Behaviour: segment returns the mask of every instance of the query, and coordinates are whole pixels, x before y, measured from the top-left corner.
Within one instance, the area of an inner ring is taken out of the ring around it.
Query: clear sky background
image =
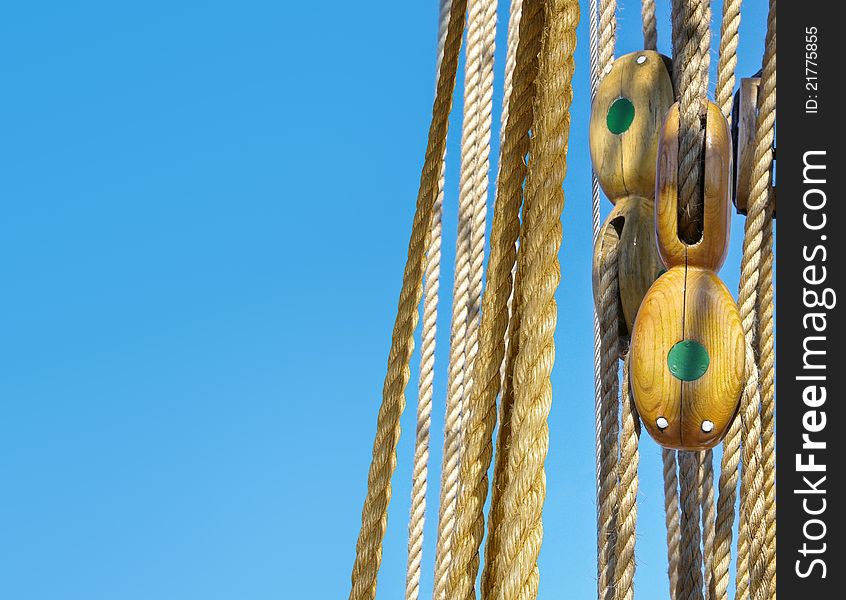
[[[435,0],[352,2],[112,2],[7,2],[0,16],[0,195],[0,306],[0,597],[15,600],[257,600],[346,598],[382,383],[433,98],[437,9]],[[587,11],[580,25],[566,200],[550,447],[540,597],[591,598],[594,592],[594,452],[591,330]],[[660,455],[656,444],[642,437],[636,587],[641,598],[667,597]],[[414,359],[378,598],[400,598],[403,590],[417,363]],[[451,287],[461,117],[450,128],[442,287],[443,317]],[[767,3],[750,0],[743,7],[739,74],[751,75],[760,68]],[[448,319],[440,319],[431,481],[438,482]],[[618,52],[640,48],[640,3],[621,1]],[[735,218],[732,251],[721,275],[732,290],[737,288],[742,221]],[[508,3],[503,0],[498,33],[495,109],[500,107]],[[430,593],[436,504],[429,503],[423,598]],[[660,49],[669,54],[669,2],[658,2]]]

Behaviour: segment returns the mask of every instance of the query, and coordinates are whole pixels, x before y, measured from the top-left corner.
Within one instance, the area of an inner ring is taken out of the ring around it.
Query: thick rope
[[[614,59],[616,42],[616,31],[617,25],[616,16],[617,4],[616,0],[599,0],[598,43],[598,58],[599,74],[600,78],[607,74],[610,70]]]
[[[444,153],[467,0],[453,0],[433,110],[425,158],[420,181],[420,185],[395,325],[393,332],[387,372],[383,388],[383,399],[379,411],[371,465],[368,476],[368,486],[362,514],[362,525],[356,547],[356,554],[351,577],[350,600],[371,600],[375,598],[377,577],[382,553],[382,543],[387,523],[387,511],[391,493],[391,478],[396,465],[396,448],[400,433],[400,419],[405,403],[404,393],[409,377],[409,364],[414,342],[413,338],[418,318],[418,308],[422,293],[422,279],[424,263]]]
[[[678,456],[679,465],[681,526],[681,543],[679,551],[680,569],[677,591],[677,597],[681,600],[701,600],[703,596],[702,563],[699,522],[700,518],[700,506],[698,490],[699,452],[679,451]]]
[[[425,524],[425,508],[427,492],[430,436],[434,373],[437,317],[440,269],[445,160],[442,160],[436,199],[433,209],[429,246],[426,253],[423,287],[423,319],[422,323],[415,446],[412,473],[412,488],[408,535],[408,551],[405,600],[418,600]],[[436,74],[440,69],[450,10],[451,0],[440,0]]]
[[[711,599],[710,595],[715,538],[715,503],[713,457],[712,449],[700,452],[700,464],[698,484],[700,493],[700,501],[702,536],[702,550],[704,570],[705,597]]]
[[[775,400],[774,367],[773,310],[773,249],[772,202],[770,198],[762,241],[762,261],[758,292],[759,304],[758,314],[759,322],[758,354],[762,404],[762,438],[764,469],[765,529],[765,550],[766,560],[765,577],[769,584],[770,597],[774,598],[776,591],[776,542],[775,453]]]
[[[627,354],[624,363],[622,385],[622,418],[620,472],[620,499],[617,547],[617,559],[615,577],[616,600],[634,600],[635,548],[637,513],[638,474],[639,454],[638,447],[640,432],[640,424],[629,388],[629,358]]]
[[[679,232],[682,240],[690,245],[701,240],[703,213],[701,186],[704,131],[702,120],[705,113],[710,55],[710,0],[672,0],[672,28],[674,65],[673,78],[679,101],[680,120],[679,131]]]
[[[766,260],[762,249],[771,217],[768,207],[772,161],[772,146],[774,137],[776,78],[776,11],[775,0],[771,0],[770,5],[756,126],[755,158],[752,175],[751,203],[747,215],[741,268],[740,297],[741,318],[754,365],[754,354],[751,349],[755,339],[756,308],[762,265]],[[746,397],[741,408],[742,422],[743,467],[741,485],[741,539],[747,537],[748,558],[738,557],[743,564],[738,568],[737,588],[739,597],[745,597],[747,586],[751,598],[769,597],[770,579],[768,575],[769,547],[765,539],[767,534],[767,500],[763,497],[763,449],[760,396]]]
[[[487,288],[482,300],[483,306],[479,338],[480,352],[475,362],[473,375],[474,385],[467,399],[464,444],[460,466],[460,486],[452,547],[452,563],[447,589],[448,599],[457,600],[475,597],[474,587],[479,565],[479,551],[484,533],[484,506],[487,495],[489,470],[493,449],[492,441],[496,418],[496,400],[501,384],[501,372],[505,351],[505,336],[509,321],[508,302],[512,289],[512,269],[516,261],[516,245],[520,228],[519,212],[522,201],[522,185],[526,171],[524,159],[529,147],[528,131],[532,127],[538,52],[543,22],[543,13],[540,0],[524,0],[519,27],[519,34],[508,119],[500,155],[497,195],[491,232],[491,251],[487,271]]]
[[[727,119],[731,119],[731,113],[735,81],[735,71],[737,63],[737,50],[739,42],[739,28],[741,16],[741,8],[742,0],[724,0],[723,7],[715,95],[715,103]]]
[[[548,416],[552,401],[551,372],[554,360],[554,335],[557,318],[557,305],[554,297],[560,278],[558,255],[562,240],[561,217],[564,205],[563,184],[566,170],[574,64],[579,7],[577,0],[549,0],[546,5],[546,23],[539,59],[531,155],[525,188],[526,202],[521,250],[524,277],[520,297],[521,314],[520,347],[514,370],[514,402],[512,418],[512,442],[508,458],[509,478],[502,497],[505,513],[500,529],[501,549],[496,557],[497,569],[493,597],[499,600],[529,600],[537,597],[539,579],[537,562],[543,535],[541,518],[546,484],[544,464],[549,442]]]
[[[450,548],[455,519],[455,505],[459,484],[459,460],[462,443],[462,418],[464,398],[471,385],[470,370],[477,351],[477,340],[484,254],[484,239],[487,199],[493,72],[494,43],[496,23],[496,0],[471,0],[468,5],[468,19],[464,90],[464,111],[462,132],[458,230],[456,248],[451,337],[438,532],[435,565],[434,599],[444,600],[451,557]]]
[[[655,0],[642,0],[642,8],[641,12],[642,18],[642,24],[644,43],[644,50],[657,51],[657,24],[655,4]]]
[[[601,268],[599,288],[599,304],[601,339],[601,360],[600,371],[602,395],[601,401],[600,442],[601,451],[598,532],[598,600],[608,600],[614,598],[613,581],[616,565],[616,532],[618,497],[618,410],[619,304],[618,269],[618,249],[616,244],[609,248]]]
[[[774,354],[773,325],[773,248],[772,195],[771,176],[773,156],[771,151],[774,132],[776,92],[776,2],[772,0],[769,6],[768,21],[761,84],[759,91],[759,111],[756,129],[756,155],[752,193],[753,203],[764,204],[762,239],[762,259],[757,291],[759,328],[758,345],[762,406],[762,438],[764,465],[765,533],[765,572],[763,585],[774,599],[776,591],[775,451],[775,419]]]
[[[662,453],[664,492],[666,535],[668,559],[668,571],[670,598],[675,598],[678,584],[679,574],[680,515],[679,510],[679,490],[677,468],[676,451],[671,449],[663,448]]]
[[[508,486],[510,474],[508,469],[509,453],[511,445],[512,417],[514,402],[514,369],[520,346],[521,312],[520,300],[523,286],[523,270],[518,266],[524,262],[520,256],[524,250],[518,248],[518,265],[515,276],[512,311],[509,326],[507,351],[504,368],[503,386],[500,400],[499,425],[496,447],[493,481],[488,521],[488,534],[485,549],[485,564],[482,575],[481,586],[481,598],[492,598],[494,584],[496,579],[496,558],[500,552],[500,525],[505,517],[505,509],[502,499],[502,493]]]
[[[731,560],[732,531],[735,515],[735,504],[737,496],[738,470],[740,459],[740,418],[735,418],[723,442],[723,453],[719,483],[719,493],[715,531],[714,555],[710,582],[709,597],[713,600],[726,600],[729,581],[729,568]]]

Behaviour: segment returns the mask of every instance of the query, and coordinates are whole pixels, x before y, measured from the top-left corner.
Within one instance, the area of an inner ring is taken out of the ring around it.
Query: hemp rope
[[[758,303],[758,289],[761,284],[762,264],[767,262],[766,255],[771,252],[771,240],[767,240],[767,248],[763,250],[766,229],[772,226],[768,205],[772,162],[772,145],[774,137],[776,76],[776,11],[775,0],[770,0],[767,32],[759,97],[754,166],[751,179],[753,183],[746,222],[743,260],[741,266],[741,315],[750,349],[755,338],[755,308]],[[741,536],[748,535],[748,557],[742,571],[738,569],[738,594],[744,593],[748,585],[750,598],[770,598],[774,556],[770,559],[771,544],[766,540],[769,512],[773,509],[762,496],[763,470],[760,466],[763,456],[761,405],[759,398],[747,399],[743,411],[744,420],[743,425],[744,466],[742,476]],[[762,360],[762,364],[772,362],[772,355]],[[754,365],[754,354],[751,349],[746,353],[752,355]]]
[[[600,272],[599,293],[599,304],[601,336],[601,372],[602,395],[600,433],[601,449],[598,539],[598,600],[609,600],[614,598],[613,581],[616,564],[616,529],[618,498],[617,474],[618,450],[618,379],[617,366],[619,354],[619,335],[618,322],[619,318],[618,249],[616,244],[609,248]]]
[[[459,490],[452,546],[452,563],[447,589],[449,600],[473,598],[475,594],[474,586],[479,566],[479,551],[485,528],[483,511],[488,489],[488,474],[493,450],[492,440],[496,417],[496,400],[501,384],[501,372],[505,351],[505,335],[509,319],[507,307],[512,288],[512,269],[516,261],[516,245],[520,227],[519,211],[522,200],[522,184],[527,170],[524,160],[529,144],[528,132],[532,126],[538,51],[543,23],[543,13],[540,0],[523,0],[512,90],[509,102],[509,113],[500,154],[497,194],[491,232],[491,252],[487,269],[487,288],[482,300],[483,306],[479,337],[479,354],[474,365],[474,385],[467,399],[465,428],[459,479],[463,483]]]
[[[442,231],[442,209],[443,201],[445,160],[442,159],[436,200],[433,209],[429,246],[426,252],[423,286],[423,313],[420,354],[420,369],[418,389],[416,434],[412,473],[411,505],[408,529],[408,552],[405,596],[406,600],[418,600],[423,548],[428,475],[428,469],[435,355]],[[451,0],[440,0],[436,78],[441,63],[449,16]]]
[[[617,547],[617,560],[615,578],[617,600],[634,600],[635,551],[637,508],[638,478],[640,424],[633,398],[630,393],[629,382],[629,357],[627,353],[623,365],[622,388],[622,421],[620,469],[620,499]]]
[[[725,117],[730,121],[735,82],[735,71],[737,64],[737,50],[739,42],[739,28],[741,17],[741,10],[742,0],[724,0],[723,6],[715,96],[715,102]]]
[[[704,132],[702,121],[705,113],[710,52],[710,0],[672,0],[672,38],[674,66],[673,72],[674,86],[678,95],[680,116],[679,135],[679,200],[679,233],[682,240],[690,245],[701,240],[703,212],[701,187]]]
[[[702,537],[702,553],[704,569],[705,598],[710,598],[710,592],[715,539],[715,503],[714,482],[713,451],[709,449],[699,453],[700,465],[698,483],[700,495],[700,502]]]
[[[642,8],[641,12],[644,43],[644,49],[647,50],[657,51],[657,24],[655,4],[655,0],[642,0]]]
[[[557,305],[554,297],[560,278],[558,255],[562,239],[561,216],[564,206],[563,182],[565,178],[572,97],[572,81],[579,9],[577,0],[549,0],[546,4],[545,24],[539,57],[533,133],[525,190],[526,205],[521,242],[521,264],[524,270],[520,296],[521,317],[520,346],[514,369],[514,401],[512,419],[512,440],[507,467],[509,478],[501,496],[505,512],[500,527],[501,550],[495,558],[497,565],[494,595],[497,600],[532,599],[537,597],[539,579],[537,561],[543,534],[541,517],[546,485],[544,466],[549,441],[548,416],[552,401],[551,372],[554,359],[554,334],[557,317]]]
[[[759,109],[756,127],[756,157],[753,178],[752,198],[754,203],[764,204],[762,239],[762,260],[757,292],[759,328],[758,349],[762,405],[762,439],[764,463],[765,533],[765,553],[766,560],[763,586],[768,589],[769,597],[774,598],[776,593],[775,449],[774,421],[775,403],[774,371],[773,308],[773,237],[771,172],[773,159],[772,146],[774,133],[776,93],[776,2],[771,0],[769,7],[761,83],[759,90]]]
[[[667,532],[666,536],[668,556],[668,570],[670,598],[675,598],[678,584],[679,574],[680,515],[679,510],[679,494],[676,451],[671,449],[662,448],[663,477],[664,483],[665,519]]]
[[[702,563],[699,522],[700,518],[700,505],[698,491],[699,452],[678,451],[680,490],[679,497],[680,503],[681,519],[680,570],[676,597],[682,600],[701,600],[703,596]]]
[[[618,491],[617,487],[619,454],[618,386],[619,330],[619,291],[617,277],[617,245],[609,250],[600,274],[599,295],[599,365],[598,372],[600,400],[599,404],[597,433],[598,437],[597,552],[597,592],[599,600],[614,600],[614,576],[616,568],[616,554]],[[598,24],[598,75],[600,79],[610,71],[613,62],[616,42],[616,0],[600,0]]]
[[[505,471],[508,444],[510,443],[510,418],[513,399],[513,366],[514,356],[519,346],[519,283],[516,263],[512,269],[512,278],[514,282],[507,305],[509,318],[504,340],[505,358],[501,367],[501,387],[498,417],[498,428],[494,458],[493,484],[488,515],[488,531],[484,554],[486,560],[482,570],[480,594],[483,599],[490,596],[491,574],[494,568],[492,559],[497,553],[498,539],[496,535],[497,525],[502,519],[502,510],[500,489],[507,475]],[[506,60],[506,78],[500,146],[502,148],[509,104],[513,72],[519,35],[519,26],[522,15],[522,0],[512,0],[508,34],[508,52]],[[516,252],[520,252],[518,238]]]
[[[458,229],[456,247],[451,336],[438,531],[435,564],[434,599],[445,600],[446,585],[451,559],[450,547],[455,518],[455,505],[459,484],[459,460],[461,447],[463,401],[470,386],[469,374],[477,351],[476,338],[483,269],[485,220],[487,207],[487,176],[489,157],[494,52],[497,0],[469,0],[465,70]]]
[[[600,78],[607,74],[610,70],[614,60],[616,41],[616,31],[617,25],[616,16],[617,4],[616,0],[599,0],[599,27],[598,50],[598,61]]]
[[[387,523],[387,511],[391,493],[391,478],[396,465],[396,448],[400,433],[400,419],[405,403],[404,393],[409,377],[409,366],[422,291],[422,278],[426,249],[429,241],[434,203],[436,199],[444,153],[466,8],[466,0],[453,0],[433,108],[425,158],[421,173],[420,184],[395,324],[392,339],[373,449],[373,456],[369,470],[367,491],[362,512],[362,524],[356,546],[356,554],[351,576],[350,600],[375,600],[377,576],[382,554],[382,543]]]
[[[485,561],[481,581],[481,598],[492,598],[494,583],[496,579],[496,558],[500,551],[500,532],[499,527],[506,515],[502,500],[502,492],[508,485],[510,474],[507,467],[511,444],[512,418],[514,399],[514,368],[520,345],[521,314],[520,297],[523,286],[523,270],[520,266],[522,250],[518,245],[518,267],[515,271],[514,300],[508,334],[509,336],[504,368],[503,386],[500,398],[499,425],[496,446],[493,481],[490,506],[488,514],[488,533],[485,549]]]

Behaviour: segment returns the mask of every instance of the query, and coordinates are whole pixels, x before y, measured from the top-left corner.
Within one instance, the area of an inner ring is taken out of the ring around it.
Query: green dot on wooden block
[[[710,362],[710,358],[708,352],[704,346],[698,342],[693,340],[684,340],[675,344],[670,350],[667,357],[667,361],[670,372],[678,379],[685,381],[693,381],[701,377],[708,369]]]
[[[633,104],[628,98],[620,97],[612,103],[607,114],[607,128],[614,134],[620,134],[628,130],[635,116],[635,109]]]

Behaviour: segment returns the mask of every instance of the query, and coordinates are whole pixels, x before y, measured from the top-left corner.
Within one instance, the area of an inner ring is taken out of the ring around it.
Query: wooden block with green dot
[[[657,242],[661,257],[669,270],[657,279],[644,297],[632,330],[630,383],[637,410],[648,432],[663,447],[696,451],[711,448],[724,437],[737,411],[745,375],[745,339],[737,306],[729,291],[717,275],[725,256],[729,238],[729,187],[731,146],[727,122],[715,105],[709,103],[706,122],[705,173],[703,185],[703,233],[701,239],[692,244],[684,242],[679,234],[678,193],[678,110],[675,105],[669,112],[661,136],[658,153],[657,194],[655,201]]]
[[[593,272],[595,301],[598,305],[599,278],[610,251],[616,247],[618,256],[620,335],[628,340],[642,298],[663,267],[656,251],[653,203],[655,188],[655,166],[658,138],[665,113],[673,103],[673,89],[668,67],[669,59],[653,51],[641,51],[619,57],[600,83],[593,105],[590,126],[590,150],[598,180],[603,190],[615,206],[603,225],[594,250]]]

